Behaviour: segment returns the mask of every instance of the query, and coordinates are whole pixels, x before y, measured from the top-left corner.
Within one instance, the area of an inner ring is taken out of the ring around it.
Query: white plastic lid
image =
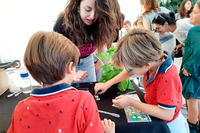
[[[7,68],[6,71],[13,71],[17,69],[14,67],[12,68]]]

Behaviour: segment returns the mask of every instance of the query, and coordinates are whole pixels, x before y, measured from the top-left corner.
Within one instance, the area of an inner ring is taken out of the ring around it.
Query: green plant
[[[158,0],[159,5],[165,7],[171,11],[175,13],[177,13],[179,9],[180,5],[181,4],[183,0]]]
[[[103,73],[101,78],[99,82],[104,83],[111,79],[117,75],[124,70],[120,69],[119,69],[115,67],[112,63],[108,63],[110,64],[106,64],[100,67],[103,68]],[[110,61],[111,58],[114,53],[114,51],[116,47],[117,46],[112,46],[111,48],[104,53],[100,53],[95,55],[102,60],[109,61]],[[133,88],[131,83],[130,80],[131,79],[127,79],[123,81],[121,81],[118,85],[118,89],[121,91],[125,91],[127,89],[131,90],[135,89]]]

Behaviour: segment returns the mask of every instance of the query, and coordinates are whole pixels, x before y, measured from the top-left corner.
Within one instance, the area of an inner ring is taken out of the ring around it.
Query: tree
[[[165,7],[171,11],[175,13],[177,13],[179,9],[180,5],[181,4],[183,0],[158,0],[159,6],[161,6]],[[193,4],[197,4],[195,3],[199,0],[193,0]]]

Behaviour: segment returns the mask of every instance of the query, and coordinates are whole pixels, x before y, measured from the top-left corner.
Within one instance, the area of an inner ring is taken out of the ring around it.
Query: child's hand
[[[106,131],[106,133],[115,133],[115,123],[109,119],[110,120],[104,119],[102,122],[103,125]]]
[[[79,70],[76,74],[75,78],[74,79],[76,82],[80,82],[88,76],[87,74],[89,73],[87,71],[83,71]]]
[[[183,69],[183,74],[186,76],[191,76],[191,74],[187,72],[187,70],[183,68],[182,71]]]
[[[113,104],[114,102],[115,107],[122,109],[127,107],[130,106],[130,100],[134,100],[135,99],[130,99],[130,98],[124,95],[120,95],[122,96],[119,96],[112,100]]]
[[[101,60],[98,60],[95,64],[95,72],[98,73],[99,73],[101,64]]]
[[[95,93],[95,94],[99,91],[101,91],[97,94],[102,94],[110,87],[106,84],[108,83],[96,83],[94,87]]]

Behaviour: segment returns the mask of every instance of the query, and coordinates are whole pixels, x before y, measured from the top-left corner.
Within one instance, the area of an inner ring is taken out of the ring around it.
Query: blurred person
[[[131,29],[131,24],[129,20],[126,20],[123,24],[126,31],[127,32],[123,35],[126,35]]]
[[[185,45],[185,49],[182,61],[182,65],[183,67],[181,71],[180,72],[180,77],[183,85],[183,89],[182,93],[184,97],[187,101],[188,109],[188,120],[190,131],[190,133],[197,133],[200,126],[199,124],[200,118],[200,18],[200,1],[198,1],[195,5],[193,10],[191,14],[190,15],[190,23],[194,25],[194,27],[189,30],[186,40],[184,41]]]
[[[177,12],[175,16],[176,18],[177,19],[189,18],[191,13],[193,9],[193,7],[192,0],[185,0],[181,3],[178,13]]]
[[[169,10],[164,7],[159,7],[158,5],[158,1],[156,0],[140,0],[141,7],[143,18],[143,22],[144,28],[149,29],[147,30],[153,31],[154,29],[152,23],[153,18],[159,13],[167,13],[167,14],[171,11]],[[154,33],[157,37],[161,43],[163,50],[168,51],[166,52],[172,53],[173,49],[174,48],[176,44],[175,39],[170,33],[166,32],[166,33],[162,35],[162,36],[157,33]]]

